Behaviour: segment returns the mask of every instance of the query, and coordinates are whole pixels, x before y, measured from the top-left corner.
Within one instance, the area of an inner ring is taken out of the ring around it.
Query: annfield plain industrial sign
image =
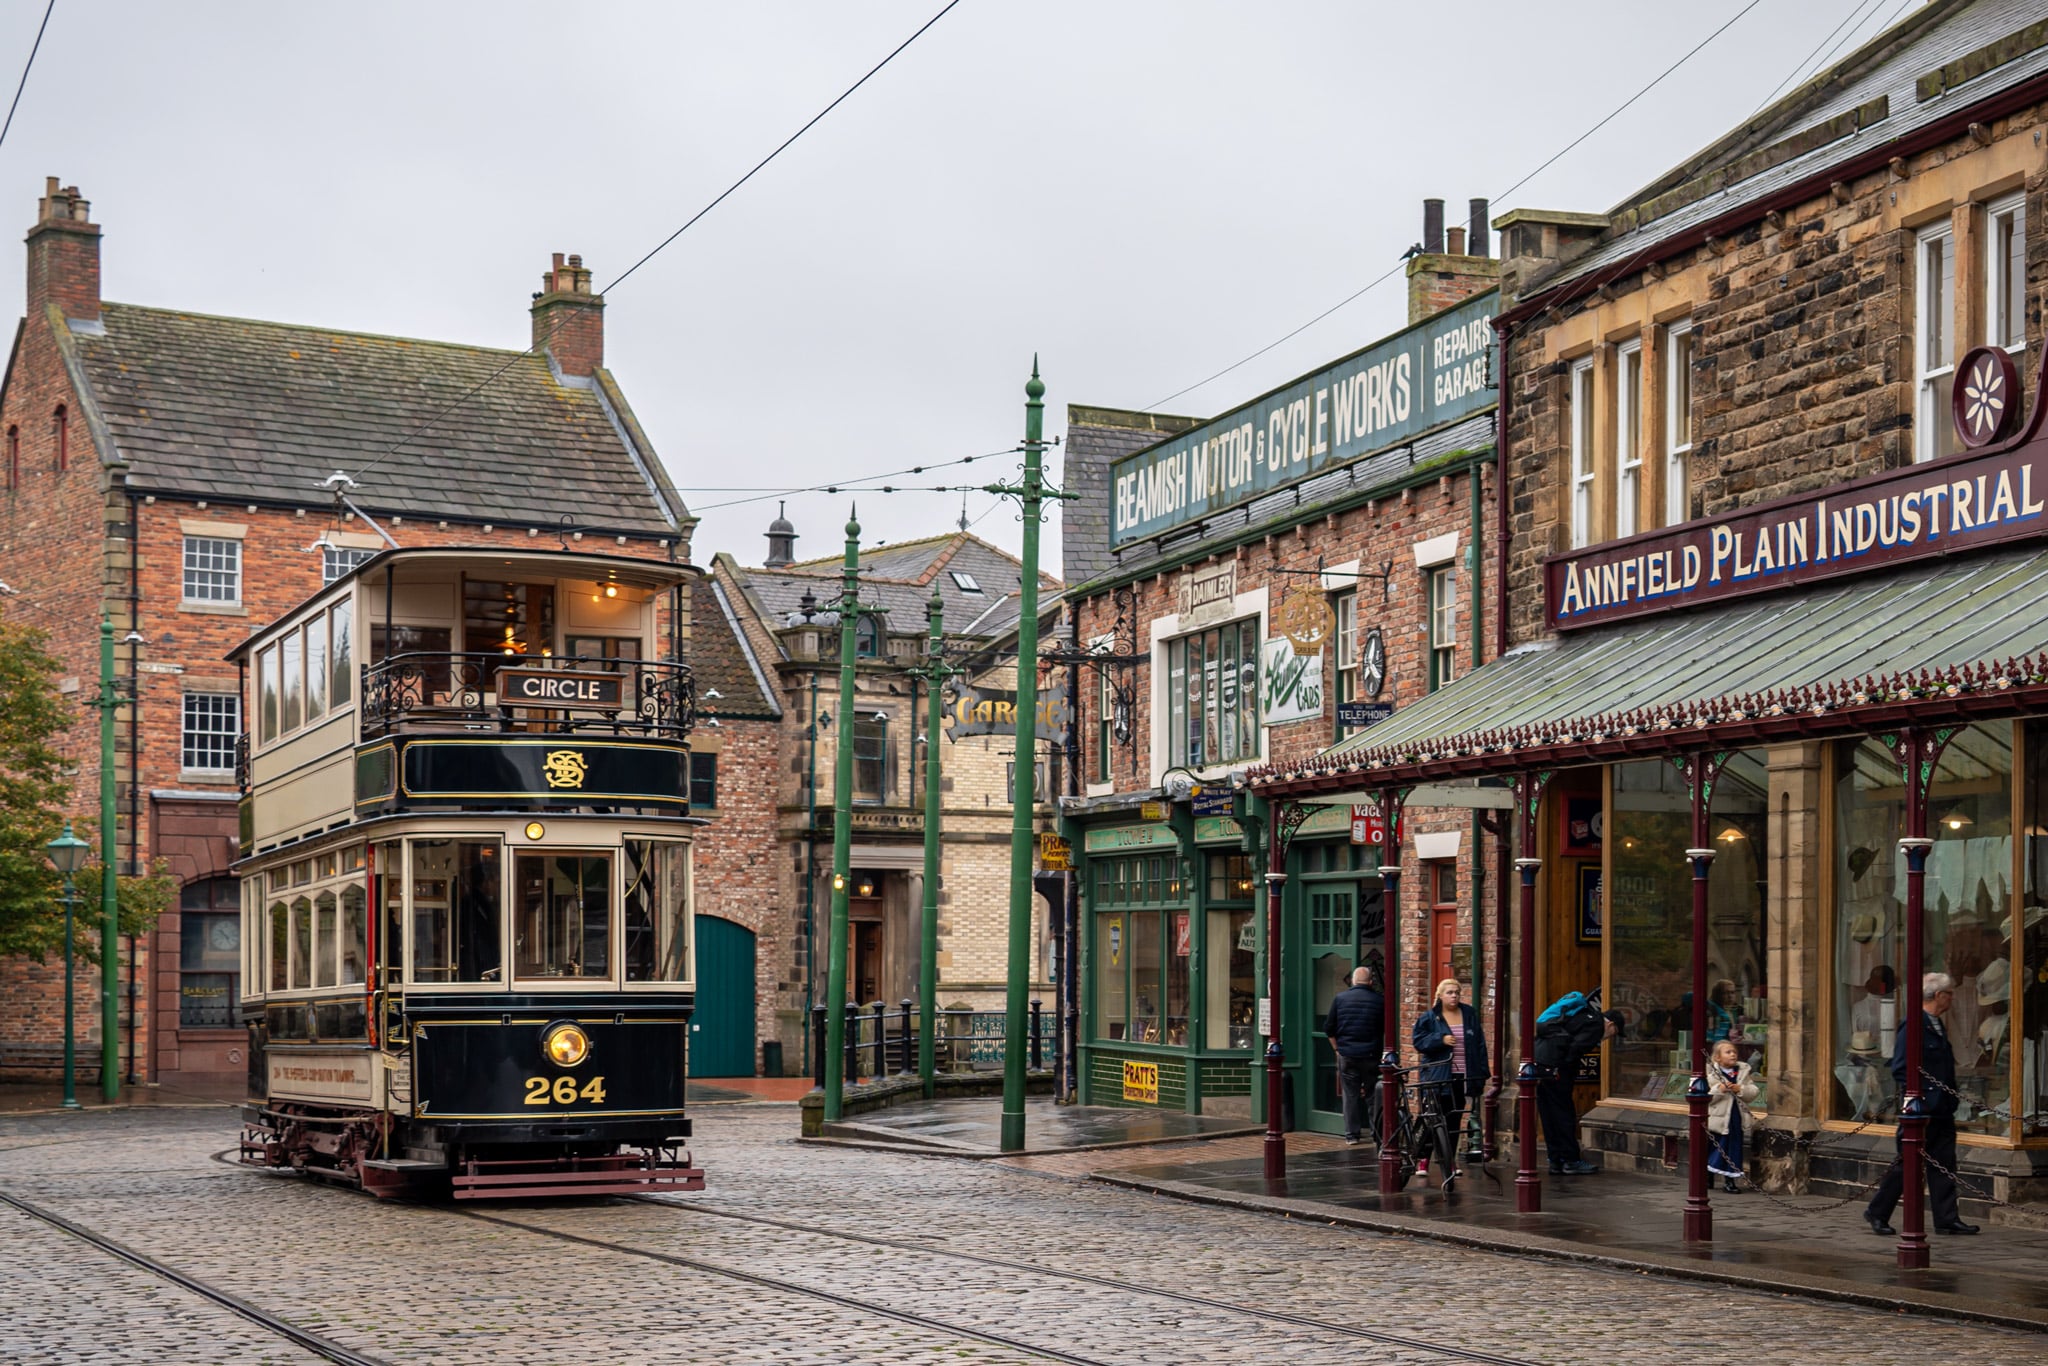
[[[1489,291],[1173,439],[1116,461],[1112,467],[1112,547],[1118,547],[1175,529],[1492,406],[1497,396],[1489,384],[1492,317],[1499,294]]]

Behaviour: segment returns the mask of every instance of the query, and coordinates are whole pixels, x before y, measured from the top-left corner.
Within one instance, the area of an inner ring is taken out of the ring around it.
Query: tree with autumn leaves
[[[73,720],[56,685],[61,663],[46,650],[47,633],[0,615],[0,955],[41,958],[62,949],[61,879],[50,864],[45,846],[61,832],[66,807],[71,805],[76,768],[59,749],[59,741]],[[117,879],[122,933],[132,935],[147,931],[175,893],[175,881],[160,865],[145,875]],[[80,872],[75,883],[81,895],[74,948],[88,961],[98,960],[97,907],[97,867]],[[77,834],[91,841],[96,833],[85,822]]]

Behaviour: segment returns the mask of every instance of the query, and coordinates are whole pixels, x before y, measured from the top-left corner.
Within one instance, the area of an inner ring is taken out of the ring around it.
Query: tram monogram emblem
[[[544,763],[544,775],[550,788],[582,788],[586,775],[586,762],[582,753],[571,750],[558,750],[547,753]]]

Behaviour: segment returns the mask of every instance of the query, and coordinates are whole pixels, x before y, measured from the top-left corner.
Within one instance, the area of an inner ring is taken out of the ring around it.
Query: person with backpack
[[[1600,1010],[1597,991],[1592,995],[1572,991],[1545,1009],[1539,1016],[1534,1040],[1533,1059],[1538,1075],[1536,1105],[1542,1126],[1551,1175],[1598,1175],[1601,1168],[1583,1160],[1573,1093],[1581,1059],[1599,1047],[1603,1039],[1621,1036],[1626,1019],[1619,1009]]]

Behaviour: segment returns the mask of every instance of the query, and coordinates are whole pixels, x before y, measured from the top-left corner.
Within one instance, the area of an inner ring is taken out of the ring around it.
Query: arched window
[[[65,405],[60,404],[56,407],[53,417],[53,437],[55,452],[55,467],[58,472],[64,472],[68,467],[68,413]]]
[[[20,442],[18,425],[10,425],[7,430],[6,441],[6,486],[10,489],[18,488],[20,483],[20,470],[19,466]]]
[[[880,652],[880,633],[879,626],[874,617],[863,614],[858,619],[856,626],[856,657],[867,658],[876,657]]]

